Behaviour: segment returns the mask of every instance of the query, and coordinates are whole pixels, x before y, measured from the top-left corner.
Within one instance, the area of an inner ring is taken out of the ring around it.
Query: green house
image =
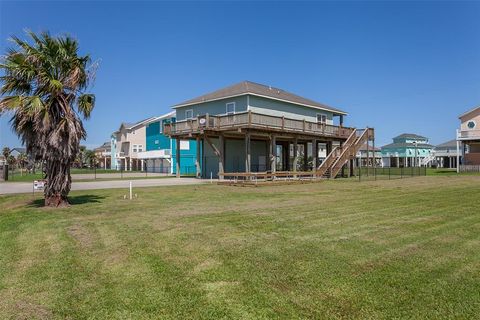
[[[393,143],[386,145],[381,148],[382,160],[383,166],[390,167],[407,167],[420,166],[428,164],[433,156],[433,150],[434,146],[428,143],[428,138],[415,134],[405,133],[393,138]]]

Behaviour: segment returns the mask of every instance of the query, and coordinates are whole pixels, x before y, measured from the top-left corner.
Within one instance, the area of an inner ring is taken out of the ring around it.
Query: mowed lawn
[[[0,318],[123,319],[216,319],[385,318],[430,318],[477,318],[480,313],[480,176],[428,177],[363,182],[344,180],[298,185],[259,187],[234,187],[210,185],[137,189],[138,198],[131,201],[122,199],[127,190],[107,190],[72,192],[72,208],[58,210],[40,208],[30,195],[0,197]]]

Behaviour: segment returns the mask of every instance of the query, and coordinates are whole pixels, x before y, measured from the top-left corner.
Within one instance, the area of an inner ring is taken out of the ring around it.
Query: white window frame
[[[143,145],[142,144],[138,144],[137,147],[137,152],[143,152]]]
[[[193,109],[189,109],[185,110],[185,119],[192,119],[193,117]],[[192,116],[188,116],[189,112],[191,115]]]
[[[226,103],[226,113],[227,115],[234,114],[235,114],[236,110],[236,102],[230,102]],[[233,105],[233,111],[230,111],[229,113],[229,105]]]
[[[137,146],[138,145],[134,144],[132,146],[132,152],[139,152],[137,150]]]
[[[317,122],[317,123],[326,124],[327,124],[328,117],[327,114],[323,113],[318,113],[316,114]],[[323,119],[324,116],[325,120],[326,121],[319,121],[319,117],[320,115]]]

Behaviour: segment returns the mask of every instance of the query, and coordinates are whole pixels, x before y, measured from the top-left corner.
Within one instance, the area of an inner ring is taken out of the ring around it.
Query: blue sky
[[[425,135],[435,144],[454,138],[459,114],[480,104],[480,2],[388,1],[362,2],[140,2],[4,2],[0,4],[0,41],[2,54],[10,44],[7,40],[10,35],[21,35],[25,27],[35,31],[49,30],[53,34],[69,33],[77,38],[83,53],[89,53],[100,64],[92,91],[97,97],[97,105],[91,119],[85,123],[88,134],[86,145],[90,147],[106,142],[122,121],[129,122],[168,112],[173,104],[243,80],[249,80],[274,86],[347,111],[346,125],[360,127],[370,126],[376,129],[377,145],[389,143],[392,137],[405,131]],[[0,120],[0,146],[14,147],[19,144],[4,115]]]

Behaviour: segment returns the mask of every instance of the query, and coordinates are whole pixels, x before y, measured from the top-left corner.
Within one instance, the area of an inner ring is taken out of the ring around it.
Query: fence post
[[[389,174],[388,175],[390,181],[391,178],[391,167],[388,167],[388,172]]]
[[[401,178],[403,178],[403,167],[401,167]]]

